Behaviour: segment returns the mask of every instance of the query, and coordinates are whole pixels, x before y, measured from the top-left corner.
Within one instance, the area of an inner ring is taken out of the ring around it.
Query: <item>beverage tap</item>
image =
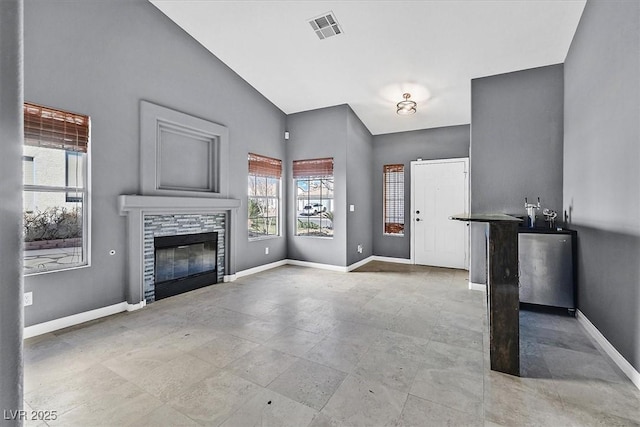
[[[536,217],[536,210],[539,210],[541,208],[540,199],[538,196],[537,200],[537,204],[529,203],[527,197],[525,197],[525,201],[524,206],[527,212],[528,220],[528,224],[529,228],[533,228],[535,227]]]
[[[555,221],[557,217],[557,212],[553,210],[546,208],[544,209],[543,210],[543,214],[545,218],[545,221],[547,221],[550,229],[556,228],[555,227]]]

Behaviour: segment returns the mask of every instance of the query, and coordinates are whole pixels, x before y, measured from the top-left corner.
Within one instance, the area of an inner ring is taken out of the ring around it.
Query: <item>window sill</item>
[[[250,242],[262,241],[267,240],[272,240],[281,238],[283,236],[277,235],[269,235],[267,236],[253,237],[249,237],[248,240]]]
[[[403,234],[397,234],[387,233],[383,233],[383,236],[388,237],[405,237],[405,235]]]
[[[300,235],[296,235],[293,237],[301,238],[320,239],[329,240],[333,240],[333,236],[316,236]]]
[[[87,268],[91,266],[88,262],[87,264],[79,265],[71,267],[51,270],[44,270],[26,273],[23,272],[23,276],[26,277],[38,276],[41,275],[62,272],[68,272],[70,271],[83,269]]]

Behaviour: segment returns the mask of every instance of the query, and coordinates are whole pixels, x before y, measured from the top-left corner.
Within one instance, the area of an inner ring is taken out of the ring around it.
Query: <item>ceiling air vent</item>
[[[317,35],[321,40],[329,37],[337,35],[342,34],[342,31],[338,22],[337,21],[333,12],[327,12],[315,18],[310,19],[309,23]]]

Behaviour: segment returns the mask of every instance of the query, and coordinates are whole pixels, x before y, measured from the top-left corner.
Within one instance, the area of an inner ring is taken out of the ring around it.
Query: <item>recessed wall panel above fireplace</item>
[[[228,165],[229,161],[228,132],[227,127],[174,110],[145,101],[141,101],[140,118],[141,133],[140,138],[140,166],[141,194],[146,195],[228,197]]]
[[[187,191],[218,192],[218,186],[219,182],[216,171],[217,149],[217,139],[206,135],[202,136],[187,129],[160,122],[158,128],[157,151],[156,184],[158,190],[178,190]]]

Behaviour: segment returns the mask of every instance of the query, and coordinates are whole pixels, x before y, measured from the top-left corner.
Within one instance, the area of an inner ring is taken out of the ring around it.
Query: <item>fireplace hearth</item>
[[[206,232],[205,233],[189,234],[155,237],[154,242],[155,298],[156,300],[179,294],[217,283],[218,276],[217,265],[218,232]]]

